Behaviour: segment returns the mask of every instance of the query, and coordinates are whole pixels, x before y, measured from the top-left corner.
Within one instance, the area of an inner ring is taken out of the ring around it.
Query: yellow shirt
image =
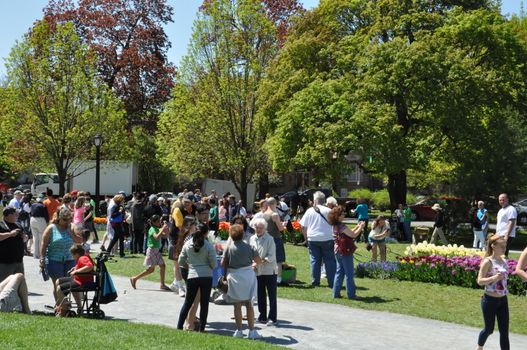
[[[179,207],[176,207],[172,212],[172,218],[174,223],[177,228],[181,228],[183,226],[184,218],[182,213]]]

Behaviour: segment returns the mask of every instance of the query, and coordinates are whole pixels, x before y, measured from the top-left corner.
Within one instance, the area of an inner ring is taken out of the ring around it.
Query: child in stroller
[[[70,303],[67,297],[70,292],[72,293],[78,307],[78,313],[82,313],[81,290],[84,289],[95,289],[96,285],[94,279],[94,263],[90,256],[86,255],[83,246],[79,244],[75,244],[69,249],[77,264],[69,271],[70,277],[59,278],[56,283],[57,303],[55,310],[57,316],[65,316],[69,314],[70,308]]]

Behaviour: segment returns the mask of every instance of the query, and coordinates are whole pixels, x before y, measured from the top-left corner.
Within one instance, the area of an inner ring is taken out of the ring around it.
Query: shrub
[[[372,194],[372,205],[373,205],[379,210],[384,211],[390,208],[390,200],[388,190],[384,189],[383,190],[377,191]]]
[[[417,197],[413,194],[409,192],[408,192],[406,196],[406,203],[409,205],[417,202]]]
[[[362,198],[366,200],[367,202],[371,202],[373,192],[368,189],[364,188],[360,188],[362,189],[357,189],[352,191],[348,193],[348,197],[355,198]]]

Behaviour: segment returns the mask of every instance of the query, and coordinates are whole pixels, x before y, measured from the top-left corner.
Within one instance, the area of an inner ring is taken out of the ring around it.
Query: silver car
[[[523,199],[511,204],[516,208],[518,215],[517,220],[517,224],[520,226],[527,226],[527,198]]]

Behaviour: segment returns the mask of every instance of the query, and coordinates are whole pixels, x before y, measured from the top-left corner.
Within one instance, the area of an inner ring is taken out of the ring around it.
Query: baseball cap
[[[19,195],[23,194],[22,191],[18,190],[17,189],[14,193],[14,195]]]

